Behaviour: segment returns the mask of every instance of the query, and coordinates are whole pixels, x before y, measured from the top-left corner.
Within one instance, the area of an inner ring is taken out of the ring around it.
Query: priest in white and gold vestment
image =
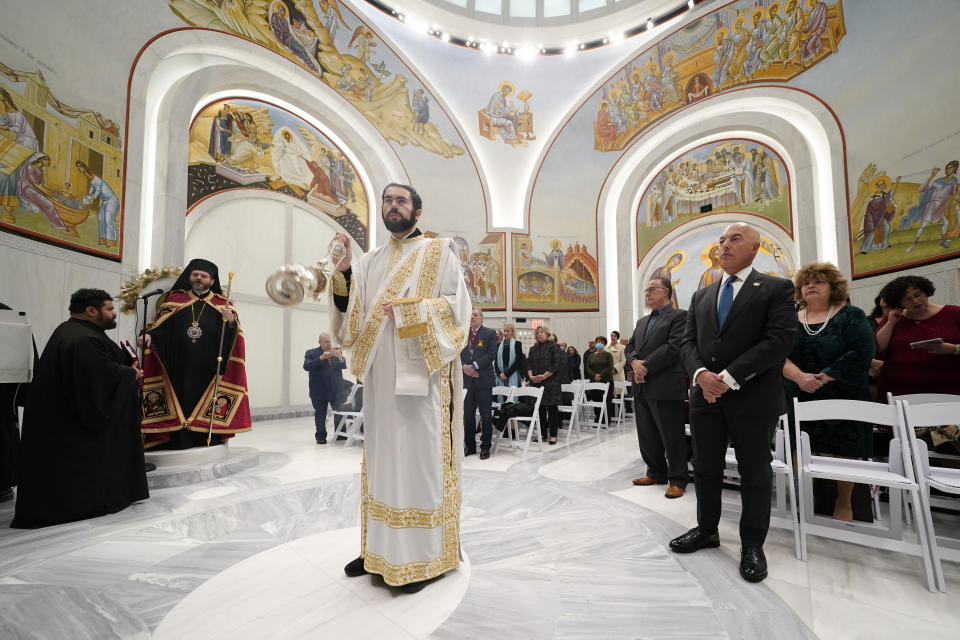
[[[458,357],[465,344],[471,311],[471,301],[456,253],[450,239],[428,238],[415,227],[421,211],[421,198],[411,186],[392,184],[383,189],[382,218],[391,235],[389,242],[352,261],[347,238],[341,238],[349,251],[332,278],[332,328],[350,352],[351,372],[365,384],[360,557],[345,566],[346,575],[380,574],[388,585],[412,592],[459,565],[460,476],[463,451],[462,436],[462,380]]]

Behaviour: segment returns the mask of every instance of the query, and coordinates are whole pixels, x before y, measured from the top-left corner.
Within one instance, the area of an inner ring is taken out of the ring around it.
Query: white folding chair
[[[514,387],[501,385],[492,387],[492,393],[493,399],[491,405],[491,409],[494,410],[500,408],[502,404],[511,401]]]
[[[587,426],[596,427],[599,433],[600,428],[607,428],[609,425],[609,419],[606,400],[609,389],[607,382],[586,382],[583,387],[583,399],[580,406],[585,413],[584,424]],[[595,391],[602,392],[602,398],[598,401],[589,399],[588,394],[591,391]],[[596,415],[596,409],[600,410],[599,418]]]
[[[915,468],[922,492],[927,499],[925,506],[927,510],[917,514],[917,519],[925,518],[928,523],[931,555],[940,590],[946,591],[946,585],[940,563],[941,559],[960,563],[960,540],[945,536],[938,536],[933,526],[931,514],[929,508],[932,502],[929,493],[930,488],[960,496],[960,468],[931,467],[926,442],[914,436],[908,439],[913,448]],[[911,433],[917,428],[941,426],[955,422],[960,415],[960,399],[957,401],[915,405],[911,403],[900,401],[904,414],[907,432]]]
[[[540,445],[541,452],[543,449],[543,441],[540,431],[539,409],[543,393],[543,387],[516,387],[513,392],[513,402],[519,402],[522,397],[530,397],[535,398],[532,416],[518,416],[510,418],[507,422],[504,433],[508,435],[509,439],[519,444],[519,429],[522,423],[526,423],[527,433],[522,449],[522,459],[525,457],[534,433]]]
[[[625,419],[626,411],[625,401],[628,390],[628,382],[624,381],[614,381],[614,394],[612,404],[614,408],[614,415],[610,421],[616,421],[618,427],[622,426]]]
[[[628,380],[624,382],[625,386],[625,390],[623,395],[624,411],[624,419],[631,419],[635,420],[634,399],[632,389],[633,382]]]
[[[918,543],[904,538],[899,491],[907,492],[916,514],[930,513],[917,480],[901,406],[853,400],[827,400],[800,402],[794,398],[795,415],[794,434],[798,442],[798,459],[797,470],[800,505],[800,527],[801,560],[807,560],[806,535],[816,535],[891,551],[906,553],[921,557],[928,590],[938,591],[938,582],[933,568],[928,527],[925,517],[916,518]],[[802,432],[801,425],[807,421],[840,420],[894,427],[894,439],[890,442],[888,462],[877,462],[812,455],[808,434]],[[814,514],[812,491],[814,478],[887,486],[891,493],[889,527],[839,521]]]
[[[933,393],[921,393],[897,395],[887,392],[888,404],[894,405],[897,399],[915,405],[938,403],[960,402],[960,395]],[[960,500],[939,496],[930,496],[931,506],[954,511],[960,511]],[[946,454],[928,450],[928,459],[951,460],[955,462],[960,462],[960,455]],[[956,424],[959,415],[946,422],[939,426],[947,424]],[[911,522],[908,509],[906,515],[907,523]]]
[[[888,392],[887,397],[889,404],[894,404],[898,400],[915,405],[960,402],[960,395],[936,393],[925,393],[894,395]],[[930,459],[960,461],[960,455],[931,451],[927,454]],[[955,501],[950,499],[942,500],[934,498],[931,503],[934,506],[955,510],[959,508]],[[960,416],[954,416],[941,424],[933,426],[955,425],[960,420]]]
[[[787,414],[780,416],[774,439],[774,447],[771,463],[771,470],[774,475],[774,488],[776,505],[771,511],[770,524],[781,528],[790,529],[794,532],[795,553],[797,558],[801,559],[800,533],[797,516],[797,499],[795,489],[793,459]],[[741,505],[739,501],[723,500],[722,511],[723,516],[739,518],[741,511]],[[737,465],[736,453],[731,446],[726,453],[726,465],[731,468]]]
[[[566,429],[567,433],[565,442],[569,444],[571,435],[576,428],[579,440],[580,434],[580,423],[579,416],[583,393],[581,380],[576,380],[571,383],[566,383],[561,385],[561,393],[570,393],[572,397],[570,405],[559,405],[558,410],[561,415],[561,425],[565,414],[569,416]]]
[[[346,435],[346,439],[344,446],[352,445],[356,440],[364,440],[364,435],[361,431],[363,424],[362,408],[360,411],[346,410],[335,410],[331,412],[331,418],[336,426],[333,433],[333,440],[335,443],[340,435]],[[345,406],[355,407],[357,393],[362,387],[362,383],[354,383],[343,405]],[[337,426],[336,421],[337,416],[341,417],[340,423]]]

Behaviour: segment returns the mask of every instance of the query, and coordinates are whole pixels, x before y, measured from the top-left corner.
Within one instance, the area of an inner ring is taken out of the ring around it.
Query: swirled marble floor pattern
[[[469,458],[463,480],[462,545],[469,563],[416,595],[398,595],[367,577],[351,581],[337,570],[356,553],[359,504],[359,447],[313,448],[302,443],[310,437],[308,419],[261,426],[260,441],[248,439],[261,450],[258,467],[193,485],[154,490],[151,499],[108,517],[34,531],[0,530],[0,638],[194,638],[319,637],[320,633],[353,638],[811,638],[815,636],[796,613],[765,585],[750,585],[740,580],[735,559],[719,548],[680,558],[666,551],[667,540],[685,528],[675,520],[612,494],[637,465],[635,451],[596,438],[521,460],[516,454],[498,453],[484,466]],[[579,476],[562,470],[584,459],[589,470]],[[10,522],[12,506],[0,504],[0,527]],[[596,456],[607,457],[607,464],[596,467]]]

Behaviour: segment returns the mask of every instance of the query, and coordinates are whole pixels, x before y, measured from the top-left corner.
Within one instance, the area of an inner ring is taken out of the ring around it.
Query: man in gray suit
[[[633,394],[636,426],[641,455],[647,467],[645,476],[633,480],[633,484],[643,486],[669,484],[665,494],[666,498],[679,498],[684,494],[687,478],[687,452],[684,429],[684,401],[687,395],[687,379],[679,356],[686,322],[686,311],[671,306],[672,286],[669,278],[659,277],[651,280],[645,291],[645,305],[652,312],[638,321],[625,353],[626,362],[634,374]]]

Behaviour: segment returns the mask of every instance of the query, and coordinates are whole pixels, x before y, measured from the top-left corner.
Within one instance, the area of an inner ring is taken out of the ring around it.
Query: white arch
[[[793,171],[791,193],[794,209],[794,236],[799,239],[796,258],[800,261],[816,259],[833,262],[844,271],[849,263],[849,248],[846,239],[847,192],[845,154],[842,131],[833,113],[817,98],[805,92],[784,87],[755,87],[720,95],[685,110],[644,134],[619,160],[612,170],[598,201],[599,254],[604,265],[636,264],[636,208],[639,195],[660,168],[683,150],[721,138],[742,136],[759,140],[782,152],[784,160]],[[636,280],[643,274],[644,264],[638,269],[631,269],[631,278],[625,278],[614,268],[605,269],[602,306],[608,321],[631,324],[639,311]],[[629,230],[628,235],[618,234],[617,230]]]
[[[227,95],[265,99],[291,111],[328,135],[350,159],[368,193],[375,193],[372,187],[407,175],[399,157],[372,124],[324,82],[291,62],[262,47],[224,33],[186,29],[168,32],[149,42],[134,61],[128,93],[127,145],[124,200],[128,217],[126,245],[132,249],[124,258],[124,274],[130,274],[155,264],[181,264],[185,223],[189,123],[197,109],[220,96]],[[375,199],[371,199],[370,221],[376,221]],[[360,141],[364,144],[347,145],[344,140]],[[375,224],[370,223],[371,247]]]

